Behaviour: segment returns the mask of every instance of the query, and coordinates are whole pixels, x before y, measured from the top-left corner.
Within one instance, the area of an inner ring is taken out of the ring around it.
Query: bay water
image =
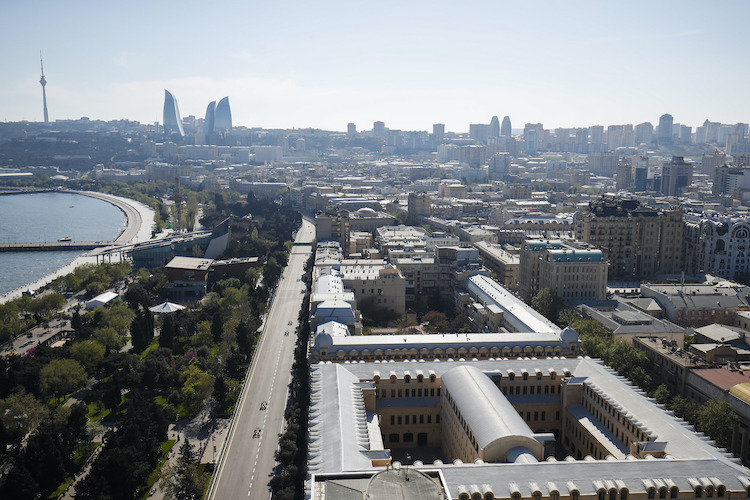
[[[66,237],[75,242],[113,241],[125,227],[126,219],[120,209],[105,201],[78,194],[59,192],[0,195],[0,244],[56,242]],[[0,296],[31,283],[63,267],[88,251],[63,251],[0,252]]]

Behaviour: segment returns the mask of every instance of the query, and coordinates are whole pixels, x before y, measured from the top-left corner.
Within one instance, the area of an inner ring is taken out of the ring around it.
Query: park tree
[[[130,330],[134,352],[139,353],[143,352],[150,344],[154,336],[153,324],[150,310],[146,310],[144,311],[139,311],[131,323]]]
[[[175,327],[173,319],[171,315],[166,315],[163,319],[160,329],[159,342],[159,347],[172,348],[174,342],[175,334]]]
[[[131,283],[125,293],[125,299],[131,309],[137,310],[140,308],[146,309],[152,305],[152,302],[146,289],[140,283]]]
[[[206,397],[210,395],[213,389],[214,381],[214,377],[210,374],[200,369],[195,362],[192,362],[184,368],[181,374],[183,380],[182,395],[184,408],[191,414],[195,414]]]
[[[198,459],[197,455],[192,448],[191,442],[187,438],[183,440],[175,466],[168,469],[166,473],[166,498],[170,500],[201,500],[206,481],[200,472],[198,466]]]
[[[73,359],[54,359],[42,369],[40,374],[42,387],[46,391],[50,392],[58,399],[63,395],[70,393],[83,385],[87,379],[87,374],[79,362]]]
[[[98,367],[99,363],[103,360],[105,352],[105,347],[97,341],[82,341],[74,343],[70,350],[72,357],[80,363],[85,368],[88,373],[94,374]]]
[[[3,424],[6,433],[7,439],[12,440],[19,439],[23,436],[37,427],[47,416],[49,412],[46,406],[39,401],[36,397],[21,390],[8,396],[5,400],[0,400],[0,420]]]

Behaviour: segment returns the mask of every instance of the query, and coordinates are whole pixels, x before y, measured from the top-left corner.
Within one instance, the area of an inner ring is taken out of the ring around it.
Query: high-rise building
[[[527,123],[524,128],[525,152],[533,154],[537,152],[543,139],[544,132],[543,125],[540,123],[535,124]]]
[[[653,139],[653,125],[649,122],[645,122],[640,124],[636,125],[635,130],[635,140],[636,144],[650,144]]]
[[[619,157],[617,153],[605,152],[593,152],[588,154],[588,163],[590,172],[597,175],[602,175],[604,176],[613,177],[616,173]]]
[[[470,130],[469,134],[470,138],[477,142],[477,143],[484,144],[486,143],[489,135],[490,125],[484,124],[470,124]]]
[[[495,138],[500,136],[500,124],[499,120],[497,116],[493,116],[490,123],[489,137]]]
[[[660,117],[659,121],[658,132],[658,141],[660,145],[671,145],[673,141],[673,135],[672,137],[673,127],[673,116],[669,114],[665,114]]]
[[[692,183],[693,171],[693,165],[684,161],[683,156],[673,156],[671,161],[662,165],[662,176],[661,193],[667,196],[680,196],[684,188],[688,186]]]
[[[385,140],[386,136],[385,122],[381,121],[375,121],[373,124],[373,135],[378,138]]]
[[[637,279],[654,276],[658,274],[678,274],[683,270],[684,254],[683,256],[685,224],[683,220],[681,208],[657,209],[640,205],[638,200],[621,197],[605,196],[598,200],[590,203],[587,210],[580,211],[575,214],[574,225],[577,240],[585,242],[604,250],[610,263],[609,276],[615,279]]]
[[[632,185],[632,180],[633,168],[629,160],[624,160],[619,163],[615,179],[616,179],[616,190],[618,191],[629,190]]]
[[[435,143],[435,147],[439,146],[442,142],[445,134],[445,125],[441,123],[436,123],[438,124],[433,124],[433,135]]]
[[[502,123],[500,129],[500,133],[501,135],[506,137],[510,137],[512,134],[511,122],[509,116],[505,116],[502,121]]]
[[[165,97],[163,111],[163,120],[165,135],[169,136],[170,135],[176,134],[182,137],[185,135],[181,119],[177,102],[173,95],[169,91],[165,89]]]
[[[680,133],[679,135],[681,144],[692,144],[692,127],[684,125],[680,125]]]
[[[232,117],[228,97],[223,97],[216,106],[215,114],[214,131],[227,134],[231,132],[232,124]]]
[[[717,149],[715,149],[713,153],[704,153],[702,157],[701,173],[713,177],[716,168],[721,166],[726,163],[726,154],[722,152]]]
[[[357,135],[356,124],[352,123],[348,123],[347,128],[347,136],[351,138],[356,136]]]
[[[204,127],[203,131],[207,141],[214,132],[215,123],[215,119],[216,101],[211,101],[207,107],[204,123]]]
[[[40,52],[40,56],[41,76],[40,83],[42,87],[43,91],[43,108],[44,122],[45,124],[49,123],[48,114],[46,95],[46,79],[44,75],[43,67],[43,63],[41,51]]]

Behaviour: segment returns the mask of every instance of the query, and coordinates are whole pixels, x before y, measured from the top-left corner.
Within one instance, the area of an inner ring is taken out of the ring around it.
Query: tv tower
[[[47,124],[49,123],[48,117],[48,113],[46,97],[46,80],[44,75],[42,54],[40,50],[41,79],[39,80],[43,90],[43,96],[44,118],[44,123]]]

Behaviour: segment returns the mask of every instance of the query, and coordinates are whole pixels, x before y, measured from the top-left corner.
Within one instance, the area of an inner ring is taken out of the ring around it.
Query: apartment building
[[[608,274],[610,279],[639,279],[664,274],[678,274],[684,270],[684,240],[685,226],[681,208],[658,209],[642,206],[637,200],[615,196],[605,196],[590,204],[588,209],[576,213],[574,221],[576,239],[600,248],[605,253],[610,264]]]

